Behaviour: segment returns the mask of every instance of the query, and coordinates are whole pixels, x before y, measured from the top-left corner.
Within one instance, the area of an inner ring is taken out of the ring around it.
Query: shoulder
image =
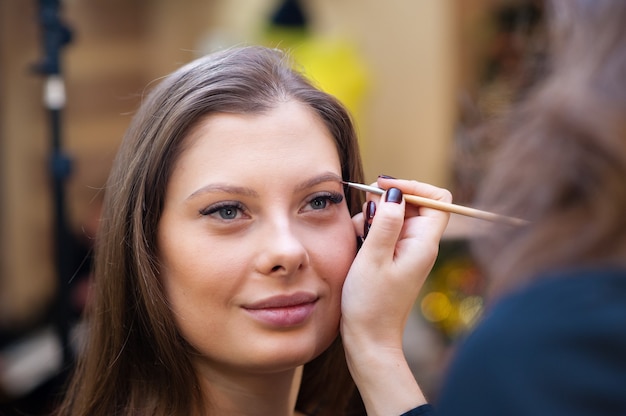
[[[468,347],[488,341],[495,348],[507,347],[522,352],[530,346],[542,346],[548,340],[552,343],[562,337],[584,337],[605,331],[613,336],[626,335],[623,330],[626,317],[626,270],[593,270],[589,269],[548,275],[540,278],[534,283],[503,298],[487,311],[484,318],[466,341]]]
[[[497,408],[497,412],[484,414],[515,414],[511,409],[526,409],[526,414],[566,414],[559,411],[560,403],[554,401],[553,397],[567,397],[572,394],[589,395],[591,400],[601,397],[625,397],[616,404],[622,411],[626,411],[626,342],[626,271],[598,270],[587,270],[544,277],[535,283],[502,299],[489,310],[476,328],[459,347],[450,369],[442,394],[442,407],[446,408],[450,399],[479,406],[484,405],[486,394],[490,397],[489,406]],[[556,406],[551,413],[540,413],[535,406]]]
[[[478,345],[483,352],[485,347],[496,353],[505,348],[510,351],[523,353],[534,347],[546,347],[545,343],[553,343],[563,337],[563,341],[571,341],[573,337],[585,337],[595,334],[600,336],[603,331],[612,336],[626,335],[623,330],[626,317],[626,271],[598,270],[587,270],[574,272],[549,275],[524,288],[501,299],[490,308],[474,331],[467,338],[463,344],[464,348],[470,351]]]

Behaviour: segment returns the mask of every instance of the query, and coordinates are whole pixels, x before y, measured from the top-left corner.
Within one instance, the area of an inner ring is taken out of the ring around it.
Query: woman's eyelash
[[[317,201],[322,201],[326,202],[327,201],[333,204],[338,204],[342,202],[344,198],[342,194],[338,193],[330,192],[324,192],[314,196],[310,199],[308,203],[311,204]]]
[[[323,196],[328,199],[331,202],[337,204],[341,203],[344,199],[344,196],[341,194],[340,193],[329,192]]]
[[[231,210],[235,212],[243,212],[245,208],[241,203],[234,201],[223,201],[225,202],[220,202],[209,206],[200,210],[199,213],[204,216],[215,214],[221,210]]]

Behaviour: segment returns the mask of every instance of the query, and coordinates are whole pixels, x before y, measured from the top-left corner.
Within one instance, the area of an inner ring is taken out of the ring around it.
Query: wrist
[[[364,346],[360,348],[345,349],[348,366],[365,404],[368,415],[401,415],[427,403],[426,399],[418,385],[401,348],[374,348]]]

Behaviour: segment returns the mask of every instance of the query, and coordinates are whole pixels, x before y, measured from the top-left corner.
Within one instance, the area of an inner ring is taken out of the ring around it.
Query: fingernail
[[[374,201],[368,201],[367,205],[366,206],[366,219],[369,223],[373,219],[376,211],[376,205]]]
[[[377,177],[385,179],[398,179],[396,178],[391,176],[385,175],[380,175]]]
[[[376,206],[375,202],[371,201],[368,201],[366,205],[366,209],[364,221],[364,238],[366,238],[371,226],[372,220],[374,217],[376,210]]]
[[[399,203],[397,204],[401,203],[402,199],[403,199],[403,195],[401,190],[397,188],[389,188],[386,193],[385,201],[388,202]]]

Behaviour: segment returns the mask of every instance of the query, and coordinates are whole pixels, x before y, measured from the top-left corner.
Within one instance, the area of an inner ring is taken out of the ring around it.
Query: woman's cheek
[[[323,261],[327,270],[325,274],[332,281],[331,284],[341,290],[345,279],[354,259],[356,251],[356,239],[353,227],[351,222],[347,222],[347,226],[342,226],[325,245],[326,251],[323,257]]]

